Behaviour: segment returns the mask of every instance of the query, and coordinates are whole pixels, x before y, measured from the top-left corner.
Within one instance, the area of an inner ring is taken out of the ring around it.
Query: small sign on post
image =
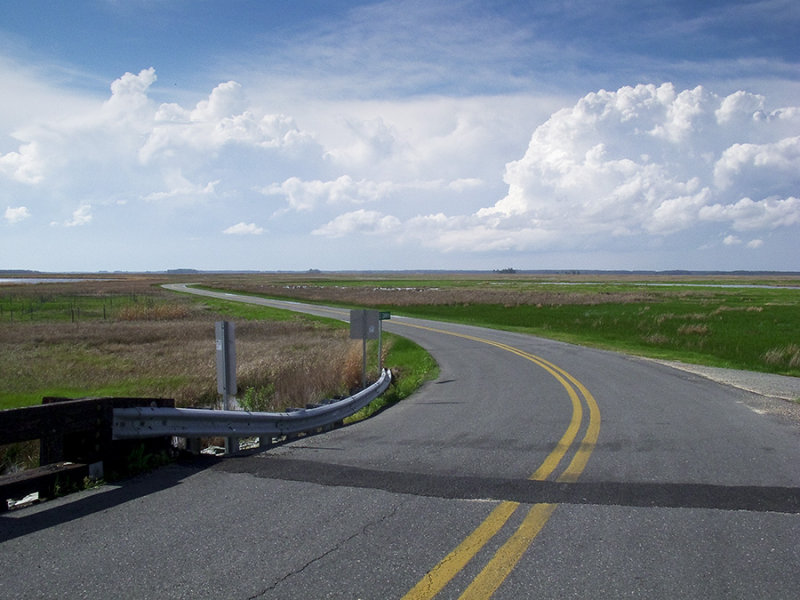
[[[236,369],[235,330],[234,322],[219,321],[215,323],[216,347],[216,358],[218,393],[222,396],[223,410],[230,410],[230,399],[237,394]],[[229,437],[226,440],[226,453],[231,454],[238,452],[238,439]]]
[[[367,367],[366,344],[367,339],[379,339],[380,335],[380,316],[377,310],[354,309],[350,311],[350,339],[362,339],[362,389],[366,387],[366,373]]]

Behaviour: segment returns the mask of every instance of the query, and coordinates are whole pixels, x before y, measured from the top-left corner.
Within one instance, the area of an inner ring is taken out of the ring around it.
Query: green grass
[[[121,379],[112,385],[95,385],[90,387],[77,385],[71,386],[43,387],[35,391],[5,392],[0,395],[0,410],[16,408],[41,404],[43,397],[79,398],[84,397],[140,397],[143,387],[167,389],[185,384],[187,378],[166,376],[157,378],[151,377],[140,377],[128,379]]]
[[[309,315],[301,315],[297,312],[265,306],[245,303],[233,300],[225,300],[207,297],[201,297],[188,293],[178,292],[188,299],[192,300],[208,310],[229,319],[282,321],[304,320],[309,321],[322,320],[320,318]],[[225,290],[213,290],[216,291],[225,292]]]
[[[800,294],[798,277],[781,275],[755,277],[738,275],[698,276],[531,276],[457,275],[448,276],[414,277],[297,277],[260,280],[264,289],[271,287],[271,293],[301,299],[306,302],[344,306],[368,306],[411,316],[519,331],[572,343],[683,362],[800,376]],[[259,295],[253,280],[227,283],[236,290],[239,282],[244,292]],[[401,292],[413,287],[412,295]]]
[[[151,296],[133,293],[127,294],[66,294],[44,290],[36,295],[27,289],[22,293],[11,293],[6,290],[0,297],[0,323],[29,322],[78,322],[118,318],[121,313],[134,307],[152,307],[164,302]]]
[[[547,306],[524,305],[516,306],[488,305],[425,306],[403,307],[402,312],[407,315],[525,332],[568,342],[647,356],[722,367],[800,375],[800,292],[788,290],[740,290],[736,292],[709,291],[703,294],[667,295],[650,302],[551,305]]]
[[[393,382],[389,389],[381,396],[357,413],[345,420],[346,424],[365,419],[404,399],[409,396],[425,382],[438,377],[438,366],[429,353],[417,344],[406,338],[391,334],[383,333],[385,342],[390,348],[385,357],[385,365],[393,371]]]

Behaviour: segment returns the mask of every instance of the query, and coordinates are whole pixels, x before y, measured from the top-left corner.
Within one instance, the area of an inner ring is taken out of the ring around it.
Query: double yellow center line
[[[532,362],[552,375],[566,390],[572,404],[572,415],[569,425],[555,447],[529,479],[543,481],[552,477],[559,466],[573,447],[584,420],[584,407],[588,412],[588,422],[584,435],[571,460],[555,480],[561,482],[575,482],[582,473],[597,442],[601,420],[598,406],[592,395],[580,382],[567,372],[549,361],[506,344],[474,336],[404,323],[409,326],[463,338],[490,345],[512,353]],[[519,502],[503,501],[490,513],[488,517],[451,552],[434,567],[404,596],[402,600],[422,600],[434,598],[477,554],[502,528],[520,506]],[[530,509],[522,522],[462,593],[459,599],[468,600],[489,598],[508,576],[551,516],[557,504],[535,504]]]

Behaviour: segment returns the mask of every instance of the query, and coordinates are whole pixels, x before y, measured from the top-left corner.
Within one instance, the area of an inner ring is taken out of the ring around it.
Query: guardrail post
[[[215,324],[216,344],[216,354],[218,393],[222,396],[223,410],[230,410],[230,399],[237,394],[236,369],[235,328],[234,323],[218,320]],[[237,454],[239,450],[239,439],[234,437],[225,437],[225,454]]]
[[[201,444],[201,438],[193,437],[189,438],[186,438],[186,451],[193,455],[199,455],[202,449]]]

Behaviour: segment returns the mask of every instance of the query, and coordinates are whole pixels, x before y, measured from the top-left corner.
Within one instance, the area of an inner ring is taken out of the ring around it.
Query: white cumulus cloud
[[[738,245],[742,243],[741,239],[734,235],[727,235],[723,240],[723,244],[727,246],[733,246]]]
[[[154,124],[145,142],[139,150],[139,159],[146,164],[158,156],[170,158],[177,152],[190,150],[203,152],[216,151],[226,144],[238,144],[259,148],[273,148],[292,147],[314,143],[311,135],[301,131],[292,118],[281,114],[264,113],[262,109],[247,107],[241,85],[234,81],[229,81],[214,88],[208,98],[197,103],[193,109],[186,109],[175,103],[166,103],[159,106],[153,117]]]
[[[297,177],[292,177],[279,184],[272,184],[261,191],[267,195],[281,195],[285,197],[290,209],[300,211],[309,211],[322,204],[358,204],[376,201],[387,196],[395,186],[390,182],[379,182],[364,180],[355,180],[348,175],[343,175],[334,180],[327,181],[315,180],[305,181]]]
[[[11,151],[0,156],[0,173],[1,173],[17,181],[28,184],[35,184],[41,181],[44,177],[43,172],[44,167],[36,141],[20,145],[18,151]]]
[[[476,178],[462,178],[451,181],[437,180],[417,180],[404,182],[378,181],[363,179],[356,180],[349,175],[342,175],[336,179],[327,181],[315,180],[303,180],[297,177],[291,177],[281,183],[275,183],[261,189],[261,194],[283,196],[286,200],[288,205],[287,209],[298,211],[309,211],[324,205],[348,205],[374,203],[387,200],[400,192],[440,191],[461,192],[480,187],[483,182]]]
[[[207,182],[205,185],[192,183],[186,178],[180,170],[176,169],[167,169],[163,175],[163,182],[167,189],[165,191],[153,192],[143,198],[148,201],[176,201],[189,203],[193,203],[201,199],[214,195],[216,186],[221,182],[218,180]]]
[[[264,232],[263,228],[258,226],[254,223],[240,222],[223,230],[223,234],[230,235],[260,235]]]
[[[794,106],[767,112],[765,98],[741,91],[722,98],[700,87],[679,92],[671,84],[638,86],[588,94],[572,107],[556,112],[534,131],[524,157],[507,164],[504,178],[509,187],[505,197],[475,213],[478,221],[449,216],[442,235],[455,241],[449,245],[465,250],[495,246],[521,249],[540,247],[544,240],[559,240],[556,245],[585,244],[592,239],[647,235],[669,235],[695,228],[701,223],[715,223],[738,230],[767,230],[798,225],[800,216],[800,112]]]
[[[398,228],[400,222],[395,216],[385,215],[377,211],[371,211],[360,209],[339,216],[328,223],[314,230],[312,234],[335,238],[338,238],[353,234],[387,234]]]
[[[26,206],[21,206],[17,207],[7,207],[4,214],[4,218],[11,224],[15,224],[28,218],[32,215],[29,210]]]
[[[93,218],[91,205],[87,204],[81,204],[72,214],[71,218],[64,222],[64,227],[75,227],[89,224]]]

